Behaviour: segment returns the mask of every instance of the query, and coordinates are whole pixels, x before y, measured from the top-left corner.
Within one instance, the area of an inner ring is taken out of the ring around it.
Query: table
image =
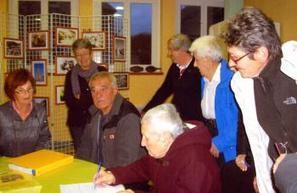
[[[40,176],[32,177],[42,185],[41,193],[60,193],[60,184],[82,183],[87,182],[91,182],[93,177],[97,170],[97,165],[91,162],[83,161],[85,160],[74,159],[74,161],[70,164],[66,165],[44,174]],[[2,157],[0,157],[0,161],[1,165],[7,165],[8,158]]]

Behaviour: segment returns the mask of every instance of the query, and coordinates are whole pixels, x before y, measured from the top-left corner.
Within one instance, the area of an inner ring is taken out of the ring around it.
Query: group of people
[[[75,157],[103,165],[105,169],[94,175],[94,183],[99,184],[125,184],[127,188],[124,192],[160,192],[227,193],[253,193],[294,192],[296,188],[296,175],[293,168],[297,162],[297,101],[297,75],[291,72],[297,72],[297,68],[294,57],[297,51],[297,42],[292,41],[284,45],[282,53],[280,40],[271,19],[256,8],[248,7],[242,9],[229,23],[224,38],[227,45],[229,55],[228,62],[223,56],[222,39],[215,36],[202,36],[191,42],[186,35],[178,34],[171,37],[168,41],[168,55],[173,62],[170,67],[163,83],[141,112],[119,93],[114,75],[92,60],[92,45],[87,39],[78,39],[73,44],[73,50],[77,63],[66,75],[65,84],[65,100],[68,110],[67,122],[74,143]],[[29,71],[21,69],[9,73],[5,80],[5,92],[10,101],[0,106],[0,155],[12,157],[49,147],[51,140],[45,109],[32,101],[35,90],[35,81]],[[163,103],[172,94],[172,104]],[[274,181],[271,172],[276,175]]]

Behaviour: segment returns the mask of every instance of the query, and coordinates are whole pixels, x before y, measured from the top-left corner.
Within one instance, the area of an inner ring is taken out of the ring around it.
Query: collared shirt
[[[211,80],[212,81],[210,81],[204,77],[205,84],[203,92],[203,97],[201,103],[202,113],[204,118],[209,119],[214,119],[216,118],[215,113],[215,98],[216,88],[220,82],[220,78],[221,64],[219,64]]]
[[[180,72],[180,77],[181,77],[186,68],[190,65],[191,61],[191,60],[185,65],[177,64],[175,65],[179,68]]]

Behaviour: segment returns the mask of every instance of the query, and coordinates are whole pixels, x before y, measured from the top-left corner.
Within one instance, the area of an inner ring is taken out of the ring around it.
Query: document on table
[[[111,185],[98,186],[97,185],[95,189],[93,183],[77,183],[79,184],[74,184],[60,185],[60,193],[116,193],[125,189],[123,185],[109,186]]]

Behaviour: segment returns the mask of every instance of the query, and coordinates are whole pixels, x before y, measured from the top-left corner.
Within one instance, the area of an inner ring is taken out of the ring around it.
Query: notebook
[[[31,153],[14,158],[9,159],[9,162],[8,167],[11,169],[19,171],[36,176],[38,176],[48,172],[57,168],[73,162],[73,156],[49,150],[44,149],[42,150],[36,151]]]
[[[116,193],[125,189],[123,185],[109,186],[111,185],[97,186],[95,187],[93,183],[77,183],[79,184],[74,184],[60,185],[60,193]]]

